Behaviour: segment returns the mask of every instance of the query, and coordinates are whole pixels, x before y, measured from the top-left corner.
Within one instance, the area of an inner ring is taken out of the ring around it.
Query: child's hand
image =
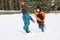
[[[31,21],[35,23],[35,21],[33,20]]]

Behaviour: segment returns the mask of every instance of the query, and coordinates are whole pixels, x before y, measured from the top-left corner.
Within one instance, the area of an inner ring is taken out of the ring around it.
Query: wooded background
[[[52,11],[60,11],[60,0],[24,0],[25,4],[25,8],[26,8],[28,12],[34,12],[35,9],[37,5],[40,5],[43,11],[47,12]],[[21,10],[21,4],[22,0],[0,0],[0,10]]]

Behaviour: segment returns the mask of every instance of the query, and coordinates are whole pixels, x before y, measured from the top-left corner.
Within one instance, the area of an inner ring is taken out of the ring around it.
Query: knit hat
[[[37,6],[36,9],[40,9],[41,12],[41,7],[39,6]]]

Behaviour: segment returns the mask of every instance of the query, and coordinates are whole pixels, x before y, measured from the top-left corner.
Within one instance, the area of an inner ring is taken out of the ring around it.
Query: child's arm
[[[42,22],[46,21],[45,20],[45,14],[46,13],[42,12],[43,19]]]
[[[38,15],[35,11],[35,16],[38,22],[39,21],[43,21],[36,15]]]
[[[32,21],[35,22],[31,16],[27,14],[27,18]]]

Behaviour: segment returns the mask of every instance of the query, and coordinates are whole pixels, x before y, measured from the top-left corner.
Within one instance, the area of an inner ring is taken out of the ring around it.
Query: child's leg
[[[30,21],[26,21],[25,23],[24,21],[24,25],[23,29],[28,33]]]
[[[39,27],[40,28],[43,33],[44,31],[44,23],[38,23]]]
[[[39,28],[41,29],[41,23],[38,23]]]
[[[44,32],[44,23],[41,23],[41,31]]]

